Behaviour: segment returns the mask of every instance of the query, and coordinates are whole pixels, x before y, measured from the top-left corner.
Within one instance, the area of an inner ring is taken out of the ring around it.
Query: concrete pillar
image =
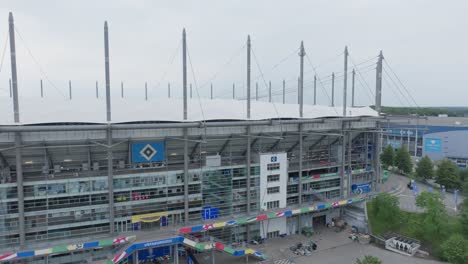
[[[174,251],[173,249],[174,253],[173,251],[174,257],[174,264],[178,264],[179,263],[178,254],[178,244],[175,244],[174,247]]]
[[[212,249],[211,252],[211,264],[216,264],[215,260],[215,256],[214,252],[215,254],[215,249]]]
[[[299,133],[299,156],[298,154],[299,162],[299,181],[298,185],[299,199],[298,201],[300,206],[302,206],[302,197],[303,193],[302,178],[303,160],[302,162],[303,148],[303,136],[302,125],[300,124],[298,125]]]
[[[18,202],[18,224],[19,236],[20,248],[25,248],[25,224],[24,217],[25,219],[24,212],[24,198],[23,181],[22,158],[21,147],[22,141],[20,132],[15,132],[15,147],[16,169],[17,186]]]
[[[134,254],[133,252],[133,262],[134,264],[138,264],[139,263],[138,254],[138,250],[135,250]]]
[[[251,161],[251,134],[251,130],[250,126],[247,126],[247,142],[246,161],[246,183],[247,203],[247,214],[250,214],[251,210],[250,206],[251,201],[250,192],[251,183],[250,182],[251,177],[250,173]]]
[[[113,154],[112,150],[110,146],[112,145],[112,131],[109,125],[107,133],[107,146],[108,144],[107,153],[107,157],[108,165],[107,163],[108,173],[108,184],[109,196],[108,194],[109,200],[109,222],[110,234],[113,234],[115,232],[114,219],[115,212],[114,208],[114,204],[113,177]]]

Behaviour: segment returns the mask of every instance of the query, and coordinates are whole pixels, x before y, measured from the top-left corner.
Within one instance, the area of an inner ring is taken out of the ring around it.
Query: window
[[[272,231],[274,232],[269,232],[267,233],[267,237],[268,239],[272,238],[279,237],[279,231]]]
[[[267,188],[267,194],[272,194],[281,192],[280,191],[280,187],[278,186],[276,187],[271,187]]]
[[[269,163],[271,164],[267,164],[267,169],[268,171],[279,170],[280,168],[280,163]]]
[[[276,201],[267,202],[267,209],[270,209],[279,208],[279,201],[280,200]]]
[[[268,183],[273,182],[278,182],[280,178],[280,175],[276,174],[277,175],[268,175],[267,177],[267,181]]]

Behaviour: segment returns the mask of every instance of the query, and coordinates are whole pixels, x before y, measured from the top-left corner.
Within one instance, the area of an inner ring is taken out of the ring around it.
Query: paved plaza
[[[361,258],[366,255],[370,255],[375,256],[382,260],[384,264],[398,263],[419,264],[429,264],[444,263],[437,261],[405,256],[371,245],[363,245],[352,241],[348,238],[349,230],[342,231],[337,233],[330,229],[323,228],[311,239],[317,244],[318,249],[309,256],[297,256],[288,248],[300,242],[307,243],[309,239],[301,235],[295,235],[282,238],[269,239],[265,244],[254,246],[254,248],[263,252],[268,256],[268,260],[261,262],[251,257],[248,261],[245,257],[235,257],[218,252],[215,252],[215,263],[230,264],[252,263],[273,264],[307,264],[311,263],[326,264],[353,264],[357,258]],[[197,255],[197,259],[204,264],[211,264],[211,253],[205,253]]]

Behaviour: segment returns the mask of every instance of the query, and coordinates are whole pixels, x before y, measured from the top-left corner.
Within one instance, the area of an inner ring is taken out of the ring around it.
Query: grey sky
[[[74,96],[94,98],[94,82],[98,80],[102,91],[104,79],[103,38],[103,22],[107,19],[110,29],[110,54],[113,97],[119,97],[120,81],[124,80],[126,95],[144,99],[144,82],[148,81],[150,99],[167,94],[167,81],[171,82],[175,96],[181,95],[181,63],[180,46],[182,27],[186,28],[188,35],[188,46],[197,82],[200,87],[218,73],[213,81],[216,97],[230,98],[233,81],[238,88],[237,95],[246,95],[244,90],[246,66],[244,46],[247,34],[251,34],[253,49],[265,79],[258,78],[261,94],[266,95],[265,82],[272,81],[274,91],[281,90],[281,80],[287,79],[288,102],[295,102],[299,60],[296,51],[302,39],[305,44],[306,52],[323,80],[324,87],[330,94],[331,84],[328,77],[333,70],[340,76],[343,69],[343,50],[345,45],[349,46],[351,57],[356,64],[377,56],[380,49],[391,66],[420,105],[466,106],[468,75],[468,35],[463,32],[468,26],[468,2],[460,0],[340,0],[278,1],[274,0],[256,1],[145,1],[129,0],[97,1],[85,0],[75,1],[43,0],[39,1],[3,0],[0,4],[0,55],[5,43],[8,27],[8,12],[13,11],[18,32],[22,36],[17,38],[19,89],[22,96],[39,96],[39,79],[43,78],[47,96],[61,98],[68,90],[68,80],[72,80]],[[383,105],[409,105],[406,101],[391,84],[391,80],[384,75]],[[10,58],[7,50],[0,76],[0,96],[8,96],[8,81],[10,74]],[[375,60],[357,66],[373,92],[375,85],[375,71],[370,69]],[[305,103],[311,103],[313,73],[310,64],[305,62]],[[356,80],[357,104],[367,105],[371,104],[369,89]],[[339,77],[336,82],[336,102],[341,105],[343,80]],[[27,51],[27,46],[57,89],[53,88]],[[318,90],[319,104],[328,104],[328,100],[320,84]],[[199,89],[201,96],[209,96],[209,85]],[[260,73],[253,59],[253,79]],[[272,70],[276,64],[294,52],[292,56]],[[195,83],[189,67],[189,81]],[[228,66],[224,67],[230,58],[234,58]],[[171,65],[170,60],[175,53],[175,59]]]

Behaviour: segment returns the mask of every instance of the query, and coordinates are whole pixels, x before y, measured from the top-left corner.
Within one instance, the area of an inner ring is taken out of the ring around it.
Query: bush
[[[440,193],[432,192],[422,192],[416,199],[416,205],[421,208],[425,210],[421,216],[421,220],[419,224],[416,228],[420,230],[419,234],[420,233],[425,241],[429,241],[435,245],[437,245],[446,238],[450,228],[449,223],[449,218],[442,200],[442,197]]]
[[[465,238],[468,239],[468,197],[465,197],[464,201],[463,202],[460,206],[459,211],[460,209],[459,217],[459,221],[462,233]]]
[[[382,262],[381,260],[376,257],[367,255],[367,256],[364,257],[363,260],[362,260],[358,258],[355,263],[356,264],[381,264]]]
[[[401,212],[399,206],[399,201],[398,197],[392,196],[387,193],[380,193],[371,201],[372,213],[377,222],[391,229],[396,228],[400,225],[400,214]]]
[[[442,258],[453,264],[464,264],[468,263],[468,241],[459,234],[454,234],[447,240],[441,245],[441,250]]]

